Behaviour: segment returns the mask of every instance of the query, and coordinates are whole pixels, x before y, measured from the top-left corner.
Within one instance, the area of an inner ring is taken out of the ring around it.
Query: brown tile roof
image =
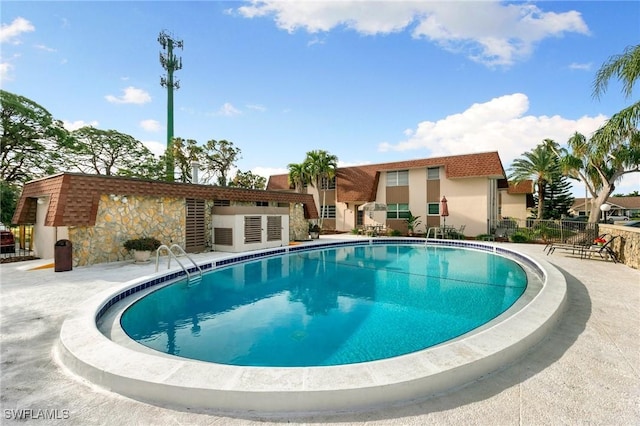
[[[289,185],[288,174],[282,174],[280,175],[274,175],[270,176],[267,185],[267,190],[273,190],[278,191],[289,190],[294,189]]]
[[[336,173],[336,187],[337,201],[341,202],[358,201],[374,201],[381,172],[385,171],[410,169],[443,166],[448,179],[479,177],[505,178],[505,173],[501,161],[497,152],[481,153],[451,156],[383,163],[368,165],[337,168]],[[268,190],[285,189],[282,185],[288,185],[287,174],[270,176]]]
[[[534,194],[534,185],[532,180],[527,180],[517,183],[509,182],[507,193],[511,194]]]
[[[63,173],[28,182],[24,187],[12,222],[19,224],[35,223],[35,211],[38,197],[46,196],[50,197],[49,207],[45,221],[45,226],[94,226],[101,194],[110,194],[168,197],[239,201],[269,201],[289,203],[302,203],[305,207],[305,216],[311,219],[319,217],[312,195],[287,192],[269,191],[180,183],[176,183],[112,176]]]

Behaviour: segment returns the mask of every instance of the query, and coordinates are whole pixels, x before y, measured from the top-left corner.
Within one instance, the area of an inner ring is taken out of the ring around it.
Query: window
[[[269,205],[270,204],[266,201],[256,201],[256,206],[264,207],[268,207]]]
[[[387,219],[405,219],[409,217],[409,207],[408,203],[402,203],[398,204],[387,204]]]
[[[440,178],[440,168],[438,167],[429,167],[431,168],[427,168],[427,180],[439,180]]]
[[[321,189],[326,190],[336,189],[335,188],[335,175],[333,178],[329,179],[328,179],[325,177],[322,178],[321,183]]]
[[[428,203],[427,205],[427,209],[428,215],[439,215],[440,211],[440,204],[438,203]]]
[[[357,210],[356,215],[356,226],[361,226],[364,224],[363,220],[364,216],[364,212],[361,210]]]
[[[335,219],[336,215],[336,206],[334,205],[325,205],[321,207],[321,217],[324,218]]]
[[[386,173],[386,187],[403,186],[408,186],[408,170],[403,170],[399,171],[390,171]]]
[[[214,200],[214,206],[230,206],[230,200]]]

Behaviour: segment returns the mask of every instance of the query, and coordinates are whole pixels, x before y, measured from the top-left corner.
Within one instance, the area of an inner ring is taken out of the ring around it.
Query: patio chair
[[[447,233],[448,237],[448,238],[455,239],[464,239],[464,231],[466,227],[466,225],[462,225],[457,229],[453,227],[449,229]]]
[[[593,241],[597,238],[606,240],[612,236],[606,233],[601,234],[598,236],[591,232],[586,232],[580,237],[576,239],[571,243],[551,243],[547,244],[543,250],[548,255],[552,254],[557,249],[566,251],[570,251],[574,254],[581,253],[583,249],[588,248],[593,245]]]
[[[590,258],[595,254],[598,254],[601,258],[605,260],[609,257],[615,264],[619,261],[615,252],[613,251],[612,246],[613,242],[620,236],[612,236],[607,242],[602,245],[592,245],[588,247],[583,248],[581,252],[581,259]]]
[[[508,239],[508,232],[507,228],[501,227],[497,227],[492,234],[488,235],[483,238],[486,241],[507,241]]]

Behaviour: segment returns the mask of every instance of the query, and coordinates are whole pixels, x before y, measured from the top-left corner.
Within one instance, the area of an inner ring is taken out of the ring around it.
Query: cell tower
[[[167,142],[166,165],[166,177],[168,181],[174,181],[174,172],[173,139],[174,135],[173,116],[173,91],[175,87],[176,91],[180,87],[178,79],[174,81],[173,72],[182,69],[182,59],[177,57],[173,52],[174,47],[183,49],[183,40],[175,40],[173,36],[162,30],[158,37],[158,41],[163,49],[160,53],[160,62],[162,66],[167,72],[166,76],[162,76],[160,80],[161,86],[167,88]]]

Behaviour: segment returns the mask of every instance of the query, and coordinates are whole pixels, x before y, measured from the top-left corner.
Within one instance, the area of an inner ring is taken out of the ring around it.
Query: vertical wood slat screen
[[[205,211],[205,201],[201,199],[186,199],[186,224],[185,247],[185,252],[201,252],[205,250],[206,244],[206,234]]]
[[[262,221],[260,216],[245,216],[244,231],[244,240],[245,244],[252,243],[258,243],[262,242]]]
[[[267,216],[267,241],[278,241],[282,239],[282,216]]]
[[[233,228],[214,228],[214,244],[218,245],[222,245],[233,246]]]

